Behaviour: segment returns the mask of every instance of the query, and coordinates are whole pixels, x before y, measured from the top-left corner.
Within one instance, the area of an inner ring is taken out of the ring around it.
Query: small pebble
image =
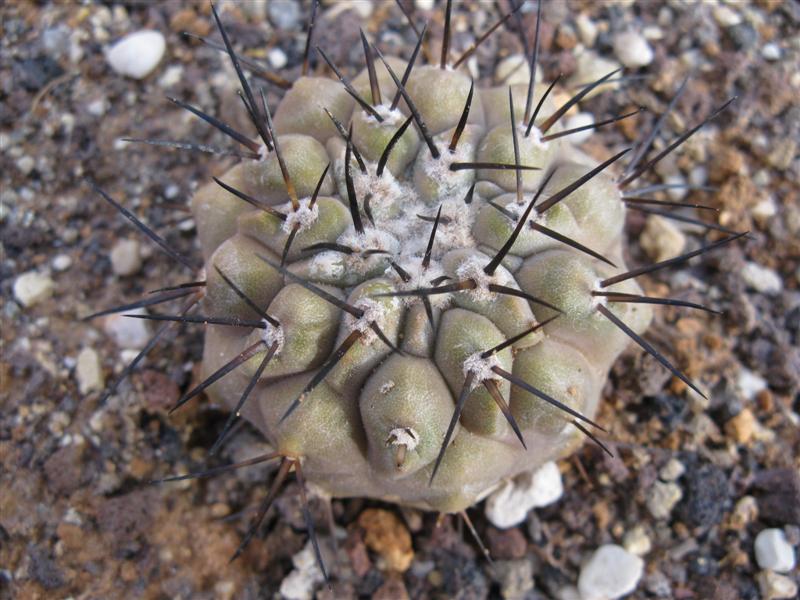
[[[596,41],[598,33],[598,29],[595,23],[585,13],[581,13],[576,16],[575,21],[581,41],[585,46],[590,48],[593,47]]]
[[[177,65],[173,64],[168,66],[158,80],[159,87],[164,88],[169,88],[179,83],[182,79],[184,70],[182,65]]]
[[[762,293],[770,295],[775,295],[779,293],[783,290],[783,282],[779,274],[773,270],[753,262],[747,262],[741,272],[742,277],[748,287]]]
[[[608,544],[597,549],[581,569],[578,581],[578,587],[582,600],[611,600],[622,597],[635,589],[642,576],[644,568],[644,562],[641,558],[630,553],[618,545]]]
[[[767,388],[767,383],[765,379],[758,374],[746,368],[742,367],[740,371],[736,382],[736,386],[741,392],[744,398],[751,401],[758,393]]]
[[[80,393],[84,395],[92,391],[98,391],[103,389],[104,385],[104,377],[99,355],[92,347],[84,347],[78,355],[76,362],[75,372]]]
[[[658,262],[679,256],[683,252],[686,242],[686,237],[671,221],[659,215],[649,215],[644,229],[640,237],[640,245],[654,261]]]
[[[414,557],[414,552],[410,535],[407,528],[394,513],[384,509],[370,508],[362,512],[358,519],[358,524],[364,531],[364,541],[369,548],[380,556],[379,568],[383,568],[402,573],[409,569]]]
[[[731,8],[724,5],[719,5],[714,8],[713,15],[718,24],[723,27],[728,27],[740,24],[742,20],[740,15]]]
[[[623,536],[623,546],[625,550],[637,556],[643,556],[650,552],[652,546],[652,542],[645,529],[642,525],[637,525]]]
[[[485,512],[486,516],[492,524],[501,529],[513,527],[525,521],[527,514],[532,508],[545,506],[558,500],[563,493],[563,484],[560,472],[555,462],[549,462],[533,472],[524,473],[505,483],[489,496],[485,504]]]
[[[288,59],[285,52],[279,47],[274,47],[268,51],[267,58],[271,66],[275,69],[280,69],[287,65]]]
[[[777,44],[773,43],[768,43],[763,46],[761,53],[763,58],[770,61],[778,61],[781,57],[781,49]]]
[[[613,44],[614,52],[617,58],[628,68],[635,69],[648,65],[653,61],[654,53],[651,47],[645,38],[640,33],[633,31],[628,31],[614,35]]]
[[[150,332],[145,319],[126,317],[121,314],[116,314],[105,317],[104,324],[104,329],[107,335],[113,338],[118,347],[128,349],[133,349],[137,350],[142,348],[146,345],[150,338]],[[144,309],[128,310],[126,314],[147,314]]]
[[[685,198],[688,192],[687,188],[685,187],[686,181],[682,175],[678,173],[674,173],[663,177],[663,182],[667,185],[677,186],[676,187],[668,188],[666,192],[670,199],[674,201],[680,201]]]
[[[752,412],[748,408],[744,408],[735,416],[725,423],[725,431],[727,435],[734,439],[737,443],[744,444],[748,443],[752,439],[756,426],[756,419]]]
[[[656,481],[650,489],[646,500],[647,508],[655,519],[667,519],[670,515],[675,505],[680,501],[683,496],[682,488],[674,482],[666,482]]]
[[[533,563],[528,559],[523,559],[503,561],[497,561],[491,566],[492,578],[500,584],[500,593],[503,598],[511,600],[515,600],[523,598],[527,592],[533,589],[534,585],[533,570]]]
[[[594,51],[587,50],[576,57],[576,70],[568,81],[568,85],[573,86],[589,84],[599,79],[620,67],[619,63],[602,57]],[[598,94],[615,88],[617,84],[611,84],[607,85],[599,86],[583,97],[587,100]]]
[[[512,54],[503,59],[497,64],[494,74],[495,81],[505,85],[528,84],[530,80],[530,71],[528,67],[528,59],[522,54]],[[536,83],[540,82],[542,77],[542,69],[537,67],[536,74]]]
[[[659,472],[659,477],[664,481],[674,481],[684,474],[686,470],[685,466],[677,458],[671,458]]]
[[[566,119],[564,129],[567,130],[593,125],[595,122],[593,115],[587,112],[580,112]],[[573,144],[577,145],[582,143],[591,137],[593,133],[593,129],[587,129],[583,131],[571,134],[565,138]]]
[[[166,46],[165,38],[160,32],[153,30],[141,30],[125,36],[114,44],[107,52],[106,57],[109,64],[113,70],[119,74],[136,79],[143,79],[153,71],[161,60],[165,52]]]
[[[58,272],[63,272],[69,269],[72,265],[72,260],[70,256],[66,254],[59,254],[53,258],[51,264],[54,270]]]
[[[110,256],[113,272],[119,276],[128,276],[136,274],[141,268],[140,244],[137,240],[131,239],[123,239],[116,242],[111,251]]]
[[[777,214],[778,210],[776,203],[772,195],[771,195],[766,198],[759,201],[751,210],[751,214],[756,221],[762,226],[766,225],[771,219],[773,217]]]
[[[276,27],[285,30],[290,30],[299,25],[303,16],[300,9],[300,3],[290,0],[272,0],[267,6],[269,18]]]
[[[423,11],[428,11],[433,10],[434,6],[434,0],[414,0],[415,9]]]
[[[761,593],[762,600],[767,600],[790,599],[797,598],[798,590],[797,584],[789,577],[768,570],[764,570],[757,575],[757,579]]]
[[[281,596],[287,600],[312,600],[314,596],[314,588],[316,584],[324,581],[324,576],[317,563],[312,545],[309,540],[302,550],[292,557],[292,561],[295,568],[281,581],[280,590]]]
[[[31,307],[51,296],[54,284],[53,280],[49,276],[33,271],[29,271],[18,276],[15,281],[13,287],[13,292],[16,299],[26,308]]]
[[[780,573],[786,573],[794,569],[796,563],[794,551],[792,547],[787,540],[784,533],[781,529],[773,528],[762,530],[757,536],[754,544],[756,561],[761,569],[768,569]]]

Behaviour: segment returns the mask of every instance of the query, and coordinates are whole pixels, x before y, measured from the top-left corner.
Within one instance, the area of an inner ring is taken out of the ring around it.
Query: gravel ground
[[[632,598],[784,598],[800,580],[797,567],[782,574],[768,570],[769,560],[755,555],[754,538],[765,528],[781,529],[796,553],[800,540],[800,356],[800,158],[800,5],[794,1],[745,4],[569,1],[547,2],[542,27],[543,79],[583,77],[581,53],[647,66],[627,72],[647,75],[581,104],[595,115],[615,114],[640,104],[652,110],[591,137],[582,148],[603,159],[650,128],[685,75],[694,74],[665,127],[670,139],[735,94],[737,103],[659,167],[651,183],[688,181],[716,186],[715,191],[686,197],[720,209],[706,219],[751,235],[685,268],[662,271],[642,280],[646,292],[709,302],[724,315],[661,309],[648,336],[709,393],[709,402],[690,392],[638,348],[625,352],[612,371],[599,421],[609,428],[614,460],[590,445],[558,464],[565,490],[559,501],[530,513],[524,524],[503,531],[489,524],[480,506],[470,512],[495,561],[489,564],[455,519],[416,512],[359,499],[332,502],[338,547],[327,559],[334,576],[331,590],[316,582],[295,484],[286,486],[261,533],[237,562],[227,563],[249,523],[248,508],[262,498],[270,467],[242,470],[212,479],[161,486],[142,485],[150,478],[201,468],[226,415],[205,401],[168,419],[166,410],[191,383],[203,336],[195,328],[162,345],[116,394],[101,404],[100,391],[140,348],[146,326],[111,320],[80,321],[88,313],[185,280],[185,273],[139,237],[84,182],[89,176],[187,255],[197,251],[187,202],[196,186],[225,171],[231,160],[119,142],[123,136],[189,139],[226,146],[222,136],[165,100],[165,94],[187,100],[249,132],[237,98],[235,76],[222,55],[180,34],[212,35],[207,3],[133,3],[123,6],[7,3],[0,7],[0,195],[2,339],[0,362],[0,598],[250,598],[311,597],[305,585],[315,586],[318,598],[579,598],[576,583],[589,556],[604,544],[619,544],[645,561]],[[230,33],[244,53],[265,61],[289,81],[300,73],[307,5],[277,2],[220,3]],[[416,37],[394,2],[323,2],[315,41],[354,73],[362,61],[357,23],[388,52],[407,55]],[[638,264],[721,237],[715,232],[631,212],[631,261]],[[166,36],[166,53],[151,75],[138,81],[111,69],[103,52],[119,37],[141,29],[156,29]],[[494,77],[501,60],[524,51],[514,18],[480,49],[472,66],[485,83]],[[455,5],[453,48],[459,52],[498,17],[492,2]],[[421,0],[408,3],[418,24],[429,19],[433,54],[443,31],[441,9]],[[261,442],[247,426],[225,447],[219,464],[239,459]],[[525,31],[534,30],[533,4],[520,12]],[[327,523],[325,504],[312,502],[319,524]],[[272,105],[282,94],[280,86],[267,86]]]

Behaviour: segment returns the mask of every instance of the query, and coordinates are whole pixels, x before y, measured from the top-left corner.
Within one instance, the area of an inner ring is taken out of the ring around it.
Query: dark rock
[[[395,573],[388,576],[384,583],[373,593],[372,600],[407,600],[409,596],[402,578],[400,575]]]
[[[793,468],[780,468],[759,472],[756,477],[752,486],[765,493],[757,497],[760,518],[768,522],[800,525],[800,474]]]
[[[83,446],[71,445],[59,449],[48,458],[44,465],[44,471],[48,489],[57,496],[69,496],[87,482],[83,470]]]
[[[44,549],[38,547],[34,547],[29,550],[30,563],[28,569],[28,576],[46,589],[51,590],[56,589],[64,585],[65,581],[62,573],[56,562],[52,559]]]
[[[13,68],[17,84],[31,92],[37,92],[51,81],[64,73],[60,65],[53,59],[47,56],[42,56],[35,58],[30,58],[15,62]]]
[[[686,475],[685,496],[680,505],[680,515],[682,519],[693,526],[708,527],[720,521],[726,506],[729,502],[730,493],[726,473],[720,468],[711,464],[706,464],[695,467],[690,467]]]
[[[733,42],[737,49],[746,51],[753,47],[758,41],[758,33],[750,23],[744,22],[731,26],[726,30],[728,35]]]
[[[508,559],[522,558],[526,553],[527,547],[527,543],[524,536],[518,528],[514,528],[506,530],[499,530],[493,527],[489,527],[486,532],[487,544],[492,558],[501,560]]]
[[[442,573],[443,579],[442,587],[446,598],[457,600],[481,600],[488,597],[489,591],[489,584],[487,580],[476,561],[461,554],[440,550],[435,553],[435,560],[438,570]]]

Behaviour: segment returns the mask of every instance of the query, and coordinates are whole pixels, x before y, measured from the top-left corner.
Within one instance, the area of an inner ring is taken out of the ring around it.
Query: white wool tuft
[[[407,451],[413,451],[419,443],[419,435],[412,427],[398,427],[391,430],[387,439],[387,444],[396,445],[394,446],[401,445],[406,447]]]
[[[379,328],[383,329],[386,317],[386,311],[384,307],[380,302],[367,298],[361,298],[353,305],[357,308],[363,311],[363,316],[356,318],[348,313],[345,318],[350,331],[358,331],[362,333],[361,341],[365,345],[369,345],[377,338],[377,334],[370,328],[374,322]]]
[[[289,233],[294,229],[295,225],[299,225],[298,232],[301,232],[309,227],[317,220],[319,212],[319,207],[317,203],[312,207],[310,207],[311,197],[299,200],[299,205],[297,210],[291,210],[291,202],[288,209],[286,218],[281,225],[284,232]]]
[[[487,263],[486,257],[478,256],[471,256],[462,262],[456,270],[456,275],[459,280],[464,280],[469,279],[476,283],[475,289],[465,291],[476,301],[481,302],[488,302],[494,300],[498,294],[489,290],[489,284],[496,284],[505,285],[508,280],[504,273],[503,269],[499,267],[492,276],[488,275],[483,271]]]
[[[497,356],[493,354],[486,358],[481,357],[482,352],[476,352],[465,359],[463,366],[463,371],[466,377],[471,371],[473,374],[471,389],[478,387],[483,381],[491,379],[497,379],[498,375],[492,371],[493,367],[501,365]]]
[[[273,344],[277,343],[275,354],[279,354],[283,348],[285,340],[283,328],[279,325],[275,327],[265,319],[261,320],[265,325],[262,335],[262,338],[269,349]]]

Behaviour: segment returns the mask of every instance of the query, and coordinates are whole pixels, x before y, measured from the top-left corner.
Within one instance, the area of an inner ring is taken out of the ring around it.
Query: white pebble
[[[535,471],[524,473],[505,483],[488,497],[485,506],[485,514],[492,524],[501,529],[513,527],[523,522],[531,508],[546,506],[558,500],[563,493],[563,484],[560,472],[555,462],[548,462]]]
[[[585,13],[580,13],[575,19],[576,24],[581,41],[585,46],[590,48],[593,47],[596,41],[598,33],[598,29],[594,22]]]
[[[601,78],[620,67],[618,62],[601,57],[599,54],[591,50],[586,50],[576,57],[576,70],[570,78],[567,84],[573,86],[589,84]],[[583,99],[587,100],[600,93],[608,91],[615,88],[619,84],[613,83],[611,84],[599,86],[588,93]]]
[[[611,600],[622,597],[635,589],[643,574],[644,562],[641,558],[630,553],[618,545],[608,544],[597,549],[581,569],[578,581],[578,587],[582,600]]]
[[[112,69],[119,74],[136,79],[143,79],[153,71],[163,57],[166,47],[165,37],[160,32],[153,30],[141,30],[125,36],[114,44],[106,53],[107,60]]]
[[[565,123],[564,129],[567,130],[593,125],[595,122],[593,115],[587,112],[579,112],[568,118]],[[578,145],[582,143],[591,137],[593,133],[593,129],[588,129],[583,131],[566,136],[566,139],[573,144]]]
[[[121,314],[116,314],[105,317],[104,324],[104,329],[107,334],[113,338],[118,347],[128,349],[133,349],[137,350],[143,348],[149,340],[150,333],[145,319],[126,317]],[[127,311],[125,314],[147,314],[144,308]]]
[[[675,505],[679,502],[683,495],[681,487],[677,484],[673,482],[666,482],[656,481],[650,489],[646,499],[646,504],[648,509],[655,519],[667,519]]]
[[[35,167],[35,162],[34,158],[28,155],[24,155],[17,159],[16,164],[17,167],[23,175],[29,175]]]
[[[764,570],[759,573],[757,577],[761,593],[762,600],[797,599],[798,589],[797,584],[789,577],[781,575],[769,570]]]
[[[644,37],[637,32],[629,30],[618,34],[614,38],[613,42],[614,52],[617,58],[628,68],[635,69],[648,65],[653,61],[654,55],[652,48]]]
[[[530,80],[530,70],[528,66],[528,59],[522,54],[513,54],[504,58],[498,63],[494,73],[494,80],[505,85],[514,85],[518,84],[527,85]],[[536,83],[540,82],[542,77],[541,70],[543,69],[537,68],[536,73]]]
[[[741,391],[744,398],[751,401],[758,393],[767,388],[767,383],[765,379],[758,374],[745,368],[742,368],[737,379],[736,384],[737,388]]]
[[[629,552],[637,556],[643,556],[650,552],[652,546],[652,542],[645,529],[642,525],[637,525],[623,536],[623,547]]]
[[[682,253],[686,243],[686,237],[671,221],[659,215],[649,215],[645,227],[640,237],[640,243],[649,256],[656,262],[676,257]]]
[[[284,51],[281,48],[275,47],[268,51],[267,56],[271,66],[276,69],[280,69],[284,67],[287,63],[288,59]]]
[[[282,580],[280,587],[281,596],[289,600],[312,600],[314,596],[314,588],[316,584],[324,581],[324,577],[317,564],[312,545],[309,541],[303,549],[292,557],[294,569],[289,575]]]
[[[762,293],[770,295],[780,293],[783,289],[783,283],[779,274],[773,270],[762,266],[753,262],[748,262],[742,270],[741,274],[745,282],[748,287]]]
[[[169,88],[177,84],[181,81],[183,74],[183,65],[172,65],[168,66],[164,71],[164,73],[159,77],[158,82],[159,87],[164,88]]]
[[[751,214],[756,221],[762,226],[768,222],[773,217],[777,214],[778,208],[772,194],[766,198],[759,201],[751,210]]]
[[[741,16],[731,8],[725,5],[721,5],[714,8],[713,15],[718,24],[723,27],[729,27],[740,24],[742,20]]]
[[[686,185],[686,181],[682,175],[678,174],[672,174],[662,178],[664,183],[667,185],[672,185],[677,187],[668,188],[666,192],[670,199],[674,201],[679,201],[685,198],[688,191],[685,186]]]
[[[781,57],[781,49],[777,44],[773,43],[768,43],[763,46],[761,51],[762,57],[767,60],[772,61],[778,61]]]
[[[684,474],[686,470],[685,466],[678,460],[672,457],[659,472],[659,478],[665,481],[674,481]]]
[[[92,347],[84,347],[77,356],[75,371],[80,393],[85,394],[103,389],[104,383],[104,378],[99,355]]]
[[[122,239],[117,242],[111,250],[110,257],[114,273],[119,276],[128,276],[136,274],[141,267],[140,245],[137,240],[129,239]]]
[[[415,0],[414,4],[417,10],[425,11],[429,11],[433,9],[434,5],[434,0]]]
[[[51,296],[54,283],[49,276],[33,271],[29,271],[17,277],[13,286],[13,292],[16,299],[25,307],[30,307]]]
[[[70,256],[66,254],[59,254],[53,258],[51,264],[54,270],[58,272],[62,272],[68,270],[72,265],[72,260]]]
[[[784,533],[781,529],[773,528],[762,530],[756,537],[754,545],[756,560],[759,566],[763,569],[768,569],[780,573],[786,573],[794,569],[796,563],[794,551],[791,545],[787,540]]]

